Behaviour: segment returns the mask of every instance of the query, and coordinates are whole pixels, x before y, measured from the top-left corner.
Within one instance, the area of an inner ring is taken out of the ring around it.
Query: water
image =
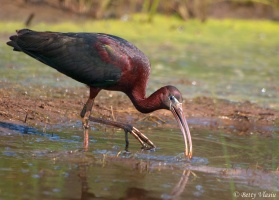
[[[156,128],[145,132],[150,139],[155,142],[158,147],[156,151],[142,151],[139,144],[134,138],[130,137],[130,153],[120,153],[124,148],[124,135],[121,130],[114,132],[109,128],[107,132],[99,131],[91,131],[90,142],[90,147],[87,152],[83,151],[82,129],[78,127],[62,127],[45,132],[36,128],[4,122],[0,122],[0,133],[1,137],[0,146],[0,199],[50,199],[88,199],[92,198],[111,199],[128,199],[134,197],[145,199],[183,199],[187,198],[212,199],[220,197],[227,199],[233,199],[236,194],[245,192],[254,193],[265,192],[279,195],[279,178],[278,173],[272,172],[279,166],[278,136],[270,137],[264,137],[257,135],[249,137],[245,136],[233,136],[220,132],[193,130],[194,156],[191,162],[184,158],[182,138],[179,129],[172,129]]]

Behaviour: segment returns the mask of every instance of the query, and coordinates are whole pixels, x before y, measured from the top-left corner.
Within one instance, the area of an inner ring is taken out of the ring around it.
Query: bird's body
[[[147,81],[150,71],[149,61],[141,51],[132,44],[121,38],[105,34],[95,33],[60,33],[48,32],[42,33],[25,30],[19,33],[19,38],[15,47],[15,50],[22,51],[40,61],[54,68],[60,72],[76,80],[89,86],[109,90],[113,90],[127,92],[133,90],[133,87],[142,87],[141,91],[145,91]],[[140,82],[138,74],[144,75],[145,82]]]
[[[160,88],[146,99],[146,88],[150,72],[150,63],[147,57],[135,46],[129,42],[116,36],[100,33],[70,33],[48,32],[37,32],[26,29],[22,29],[15,35],[10,37],[11,40],[7,44],[13,47],[15,51],[21,51],[66,75],[90,87],[90,96],[81,113],[84,123],[84,127],[88,126],[88,119],[90,115],[94,100],[101,89],[124,92],[130,98],[136,108],[141,112],[146,113],[161,109],[170,109],[171,102],[170,97],[174,97],[179,102],[183,101],[180,93],[174,86],[167,86]],[[136,133],[135,137],[139,136],[143,143],[145,142],[154,147],[152,142],[142,134]],[[120,123],[115,125],[124,129],[124,130],[130,132],[133,130],[126,130],[128,126],[123,126],[123,128]],[[114,125],[111,121],[106,124]],[[178,117],[177,120],[183,120]]]

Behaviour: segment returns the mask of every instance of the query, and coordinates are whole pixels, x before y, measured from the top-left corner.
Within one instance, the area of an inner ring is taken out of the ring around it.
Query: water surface
[[[263,137],[259,135],[249,136],[234,136],[219,132],[195,130],[192,131],[194,147],[194,156],[191,162],[183,157],[183,148],[182,138],[179,129],[168,129],[158,128],[147,130],[146,134],[158,147],[156,151],[142,151],[139,144],[134,138],[130,137],[130,153],[118,153],[124,149],[124,133],[120,130],[114,132],[109,128],[107,132],[91,130],[90,149],[86,152],[82,149],[83,144],[82,131],[80,127],[61,128],[44,131],[23,125],[17,125],[6,122],[0,122],[0,159],[0,199],[50,199],[88,199],[92,198],[111,199],[128,199],[134,197],[145,199],[183,199],[188,198],[215,199],[220,197],[232,200],[237,192],[249,192],[256,193],[265,191],[279,195],[279,178],[278,173],[270,172],[278,167],[279,153],[278,149],[279,143],[278,136],[270,137]]]

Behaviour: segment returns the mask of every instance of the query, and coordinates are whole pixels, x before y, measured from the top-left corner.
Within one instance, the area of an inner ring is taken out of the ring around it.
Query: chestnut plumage
[[[147,57],[135,46],[129,42],[119,37],[107,34],[99,33],[71,33],[49,32],[39,32],[26,29],[18,30],[16,35],[11,36],[8,45],[13,47],[15,51],[23,52],[47,65],[72,78],[90,87],[90,95],[81,112],[84,130],[84,144],[86,149],[88,146],[88,136],[89,120],[122,128],[125,132],[126,140],[126,149],[128,149],[129,142],[126,133],[130,133],[142,144],[143,148],[155,148],[155,146],[147,137],[134,127],[128,124],[90,117],[95,98],[102,89],[107,90],[124,92],[130,99],[137,110],[143,113],[149,113],[161,109],[166,109],[171,111],[178,123],[183,135],[185,144],[185,155],[190,158],[192,157],[192,142],[190,132],[182,108],[182,96],[179,90],[173,86],[164,86],[156,91],[148,97],[146,97],[146,89],[150,71],[150,63]]]

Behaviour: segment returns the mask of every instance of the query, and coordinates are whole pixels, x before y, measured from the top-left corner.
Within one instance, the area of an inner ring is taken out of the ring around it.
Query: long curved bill
[[[190,132],[185,116],[183,112],[182,103],[181,103],[175,99],[175,101],[171,104],[171,108],[170,109],[178,123],[183,135],[185,144],[185,156],[191,159],[192,157],[192,141]]]

